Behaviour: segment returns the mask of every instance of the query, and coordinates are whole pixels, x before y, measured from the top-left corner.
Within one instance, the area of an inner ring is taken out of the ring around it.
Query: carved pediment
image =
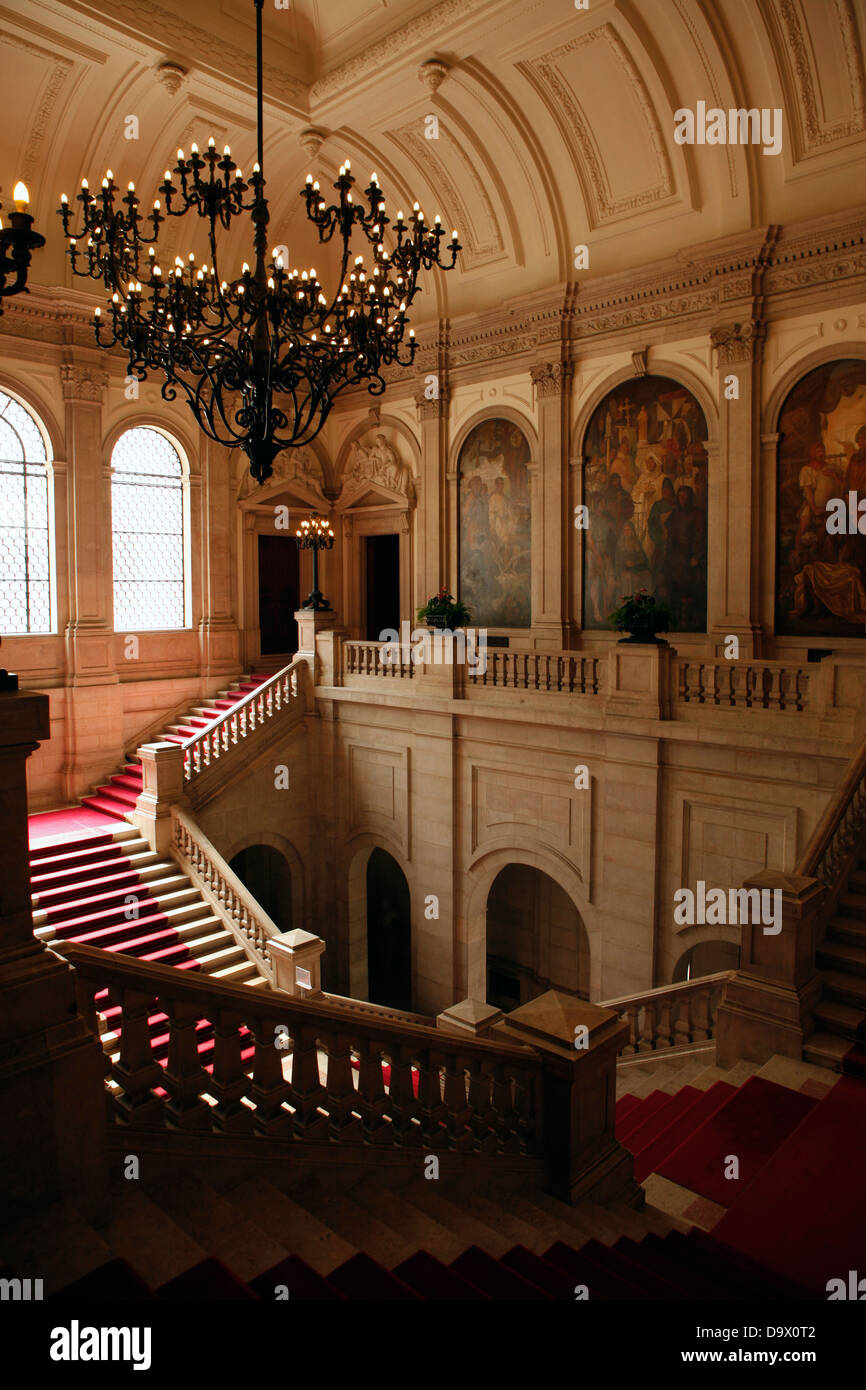
[[[237,451],[236,466],[237,501],[251,500],[256,503],[270,502],[278,496],[288,492],[304,503],[312,502],[327,507],[323,489],[325,480],[321,464],[312,449],[307,446],[283,450],[274,460],[272,476],[260,487],[250,474],[246,457],[241,450]]]
[[[343,472],[343,482],[338,505],[342,508],[396,503],[403,506],[414,505],[415,493],[411,470],[399,455],[395,439],[373,424],[369,429],[351,443]]]

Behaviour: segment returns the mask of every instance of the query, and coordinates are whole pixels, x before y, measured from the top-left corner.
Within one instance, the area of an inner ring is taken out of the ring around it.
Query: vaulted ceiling
[[[418,199],[425,213],[459,229],[464,249],[457,273],[434,279],[415,307],[414,322],[481,309],[552,284],[636,267],[727,233],[839,211],[862,200],[866,179],[866,0],[590,0],[586,10],[562,0],[287,0],[265,0],[265,160],[273,244],[288,244],[292,265],[328,267],[297,196],[308,170],[325,183],[348,156],[363,187],[375,168],[392,214]],[[37,227],[49,238],[33,265],[33,281],[70,285],[56,209],[62,191],[73,197],[84,175],[96,186],[109,165],[122,188],[131,178],[148,204],[179,146],[227,144],[245,170],[255,159],[255,20],[252,0],[176,0],[172,8],[149,0],[14,0],[0,7],[0,70],[4,118],[0,132],[0,199],[7,208],[16,177],[29,182]],[[783,152],[765,156],[759,146],[677,144],[674,112],[698,104],[783,109]],[[202,229],[187,218],[171,227],[170,255],[206,252]],[[235,273],[252,248],[240,231],[226,247],[220,271]],[[589,247],[589,269],[574,270],[574,246]]]

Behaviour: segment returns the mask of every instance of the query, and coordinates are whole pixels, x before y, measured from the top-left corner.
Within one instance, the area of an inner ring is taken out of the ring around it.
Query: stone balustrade
[[[810,692],[810,672],[804,667],[781,662],[728,660],[714,661],[698,661],[678,660],[677,665],[677,681],[676,698],[683,703],[745,709],[754,708],[769,710],[802,711],[807,708]]]
[[[368,676],[408,680],[413,678],[415,668],[410,656],[404,653],[399,646],[395,648],[389,642],[344,640],[342,645],[343,653],[343,675],[348,676]],[[390,654],[396,651],[397,660],[384,660],[382,653],[387,647]]]
[[[178,805],[171,807],[171,844],[175,858],[245,951],[258,970],[270,983],[274,983],[274,965],[269,948],[269,941],[280,936],[280,930],[252,896],[195,822]]]
[[[621,1052],[621,1057],[654,1051],[682,1048],[714,1039],[717,1015],[725,986],[735,972],[727,971],[657,988],[638,995],[628,996],[604,1002],[601,1007],[612,1010],[628,1023],[628,1038]]]
[[[537,651],[525,652],[489,649],[486,655],[486,670],[477,672],[470,669],[466,674],[473,687],[508,688],[526,690],[551,691],[595,696],[604,691],[604,657],[564,651],[551,653]]]
[[[243,699],[184,742],[184,780],[188,783],[253,736],[291,707],[303,710],[303,690],[301,673],[307,663],[296,658]]]

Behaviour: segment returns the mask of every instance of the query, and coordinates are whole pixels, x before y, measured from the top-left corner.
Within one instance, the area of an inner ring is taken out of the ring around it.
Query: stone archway
[[[405,875],[396,860],[385,850],[377,847],[370,852],[366,867],[366,922],[368,987],[367,996],[370,1002],[405,1010],[412,1009],[411,914],[411,895]]]
[[[672,972],[671,982],[676,983],[725,971],[738,969],[740,960],[740,947],[738,943],[729,940],[717,939],[699,941],[687,949],[679,958]]]
[[[590,942],[578,910],[566,891],[548,873],[524,863],[508,863],[500,869],[489,888],[486,910],[487,1002],[505,1012],[552,988],[586,999],[590,996]]]
[[[292,930],[294,925],[292,872],[287,859],[279,850],[267,844],[255,843],[237,852],[230,861],[229,866],[276,925],[283,932]]]

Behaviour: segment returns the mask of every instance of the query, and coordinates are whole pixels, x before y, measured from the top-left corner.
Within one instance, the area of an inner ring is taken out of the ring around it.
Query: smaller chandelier
[[[320,550],[331,550],[334,544],[334,533],[327,521],[319,516],[304,521],[296,532],[296,538],[299,549],[308,549],[312,550],[313,570],[313,587],[302,608],[317,611],[329,611],[332,605],[324,598],[318,586],[318,554]]]
[[[29,193],[25,184],[20,181],[14,186],[13,195],[15,211],[9,214],[9,227],[0,224],[0,299],[13,296],[26,290],[27,274],[31,260],[31,252],[44,246],[45,238],[32,230],[33,218],[28,213]]]

